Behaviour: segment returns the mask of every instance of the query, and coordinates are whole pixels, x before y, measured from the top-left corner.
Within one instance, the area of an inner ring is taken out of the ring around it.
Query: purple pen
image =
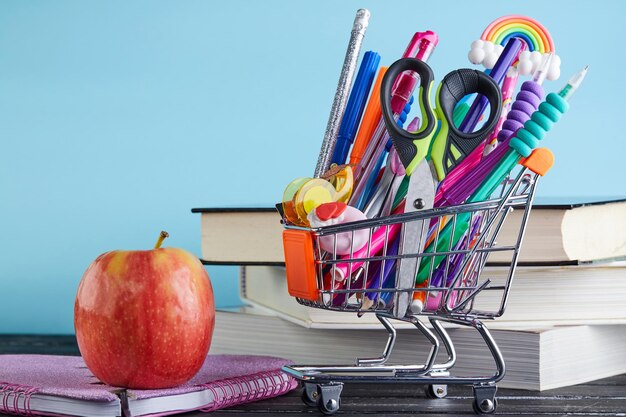
[[[448,174],[440,184],[435,197],[435,207],[440,207],[446,205],[446,201],[442,199],[443,193],[449,189],[453,188],[460,179],[466,176],[468,172],[471,172],[476,166],[498,143],[494,135],[496,135],[502,126],[510,107],[505,105],[502,110],[501,118],[496,128],[486,141],[475,149],[458,165],[451,171]],[[504,78],[502,86],[502,93],[503,105],[506,101],[507,96],[510,103],[518,76],[506,77],[510,70],[514,70],[517,74],[517,69],[513,67],[507,67],[507,62],[513,62],[524,48],[524,44],[517,45],[513,39],[507,42],[507,48],[505,48],[496,63],[492,76],[496,82],[500,82]],[[474,102],[473,107],[468,110],[462,123],[467,121],[471,114],[472,108],[476,109],[477,104],[482,98],[484,106],[482,107],[481,114],[484,110],[487,103],[486,97],[478,97]],[[466,126],[467,132],[472,132],[476,126],[477,120],[471,124]],[[516,54],[512,53],[517,50]]]
[[[395,269],[396,259],[387,259],[384,261],[379,261],[368,277],[366,288],[371,289],[376,289],[380,290],[389,286],[389,277],[395,276],[390,272]],[[384,295],[390,293],[374,292],[367,292],[363,300],[362,307],[363,309],[368,310],[379,300],[384,304],[383,297]],[[397,236],[392,242],[385,255],[385,256],[390,257],[396,256],[399,250],[400,240]]]
[[[465,258],[466,254],[462,253],[456,253],[449,256],[449,262],[442,261],[436,270],[430,282],[430,286],[434,287],[449,288],[450,286],[461,271],[461,266]],[[477,216],[474,220],[470,233],[466,233],[464,237],[458,242],[453,251],[457,252],[465,249],[469,249],[473,239],[478,233],[482,220],[482,216]],[[426,309],[430,311],[438,310],[441,297],[445,292],[433,292],[428,295],[426,302]]]
[[[509,149],[508,142],[530,117],[542,101],[545,95],[542,84],[545,79],[551,60],[551,55],[548,55],[533,76],[533,80],[524,82],[507,116],[498,135],[499,146],[481,160],[479,164],[476,166],[449,189],[442,191],[441,198],[436,201],[436,206],[458,205],[465,201],[488,175]]]
[[[522,40],[515,38],[511,38],[506,44],[501,54],[489,75],[498,83],[501,83],[508,69],[513,63],[524,44]],[[472,132],[478,123],[481,116],[484,112],[488,104],[487,98],[481,95],[475,99],[459,128],[463,132]]]

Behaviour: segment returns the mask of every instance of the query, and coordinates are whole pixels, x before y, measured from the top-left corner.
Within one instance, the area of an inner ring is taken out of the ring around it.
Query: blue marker
[[[372,51],[367,51],[364,56],[360,67],[343,116],[339,130],[337,140],[331,162],[341,165],[345,163],[348,155],[349,150],[354,140],[367,100],[380,60],[380,55]]]

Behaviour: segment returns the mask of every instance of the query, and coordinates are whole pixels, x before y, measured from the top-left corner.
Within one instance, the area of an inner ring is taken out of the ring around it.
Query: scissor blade
[[[400,259],[396,288],[401,291],[397,292],[394,302],[393,312],[394,316],[401,318],[405,317],[412,296],[412,292],[402,291],[414,289],[416,276],[421,258],[416,256],[422,252],[427,237],[429,222],[424,220],[414,220],[403,224],[403,236],[399,255],[416,255],[412,257]],[[422,161],[411,174],[405,204],[405,213],[434,208],[435,182],[430,165],[427,161]]]
[[[365,207],[363,211],[367,218],[372,218],[378,216],[380,212],[384,202],[388,195],[390,190],[390,187],[395,177],[395,175],[391,170],[389,166],[387,166],[373,196]]]
[[[391,185],[390,185],[388,194],[381,209],[380,213],[380,217],[386,217],[390,215],[392,211],[393,207],[393,203],[395,199],[401,184],[404,178],[404,175],[396,175],[392,181]]]

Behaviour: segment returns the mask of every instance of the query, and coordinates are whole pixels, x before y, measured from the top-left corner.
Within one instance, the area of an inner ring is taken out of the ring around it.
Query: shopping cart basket
[[[478,414],[492,414],[496,408],[496,383],[504,377],[505,362],[499,349],[482,320],[496,318],[504,313],[539,175],[523,167],[516,175],[508,178],[491,200],[439,208],[319,228],[305,228],[286,224],[283,236],[289,292],[301,304],[316,308],[359,314],[374,313],[388,333],[387,343],[381,356],[377,358],[357,359],[354,364],[342,366],[318,366],[296,365],[287,366],[282,369],[303,383],[302,400],[310,406],[317,405],[324,414],[332,414],[339,410],[343,382],[425,383],[430,397],[446,397],[448,384],[464,384],[473,386],[473,409]],[[455,376],[452,371],[457,357],[453,343],[441,322],[474,328],[482,337],[495,362],[495,374],[481,376]],[[388,364],[396,339],[395,321],[410,322],[433,344],[423,364]],[[402,226],[422,219],[430,223],[430,236],[420,236],[420,253],[403,253],[397,250],[398,241],[402,241]],[[403,259],[417,258],[416,275],[418,284],[411,288],[398,288],[396,272]],[[498,252],[498,260],[505,258],[508,271],[506,280],[496,283],[482,275],[483,269],[490,255]],[[322,247],[336,249],[338,238],[353,237],[359,233],[367,233],[369,239],[363,248],[351,248],[348,255],[339,255],[336,250],[324,251]],[[422,307],[421,311],[394,312],[393,303],[398,294],[408,292]],[[508,242],[498,242],[499,234],[506,220],[517,217],[515,238]],[[490,292],[490,300],[497,302],[484,306],[480,301],[482,295]],[[443,362],[437,357],[442,344],[445,351]],[[523,216],[508,216],[515,209],[521,210]]]

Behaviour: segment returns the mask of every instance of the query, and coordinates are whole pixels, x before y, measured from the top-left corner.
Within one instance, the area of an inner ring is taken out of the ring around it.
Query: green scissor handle
[[[381,101],[382,113],[386,127],[401,161],[405,167],[407,175],[411,174],[415,168],[427,155],[436,126],[436,120],[430,102],[430,92],[434,78],[432,69],[423,61],[413,58],[403,58],[393,63],[387,70],[381,84]],[[397,77],[405,71],[415,71],[419,76],[419,102],[422,114],[422,126],[416,133],[409,133],[396,124],[391,106],[392,87]]]
[[[458,69],[446,75],[439,86],[436,96],[436,114],[441,123],[440,131],[434,139],[430,153],[431,158],[437,172],[438,179],[441,181],[449,171],[455,167],[490,135],[494,129],[500,116],[502,107],[502,96],[498,84],[489,76],[483,72],[472,69]],[[490,107],[489,117],[483,126],[475,132],[465,133],[456,128],[453,119],[455,107],[463,97],[474,93],[485,96],[488,100]]]

